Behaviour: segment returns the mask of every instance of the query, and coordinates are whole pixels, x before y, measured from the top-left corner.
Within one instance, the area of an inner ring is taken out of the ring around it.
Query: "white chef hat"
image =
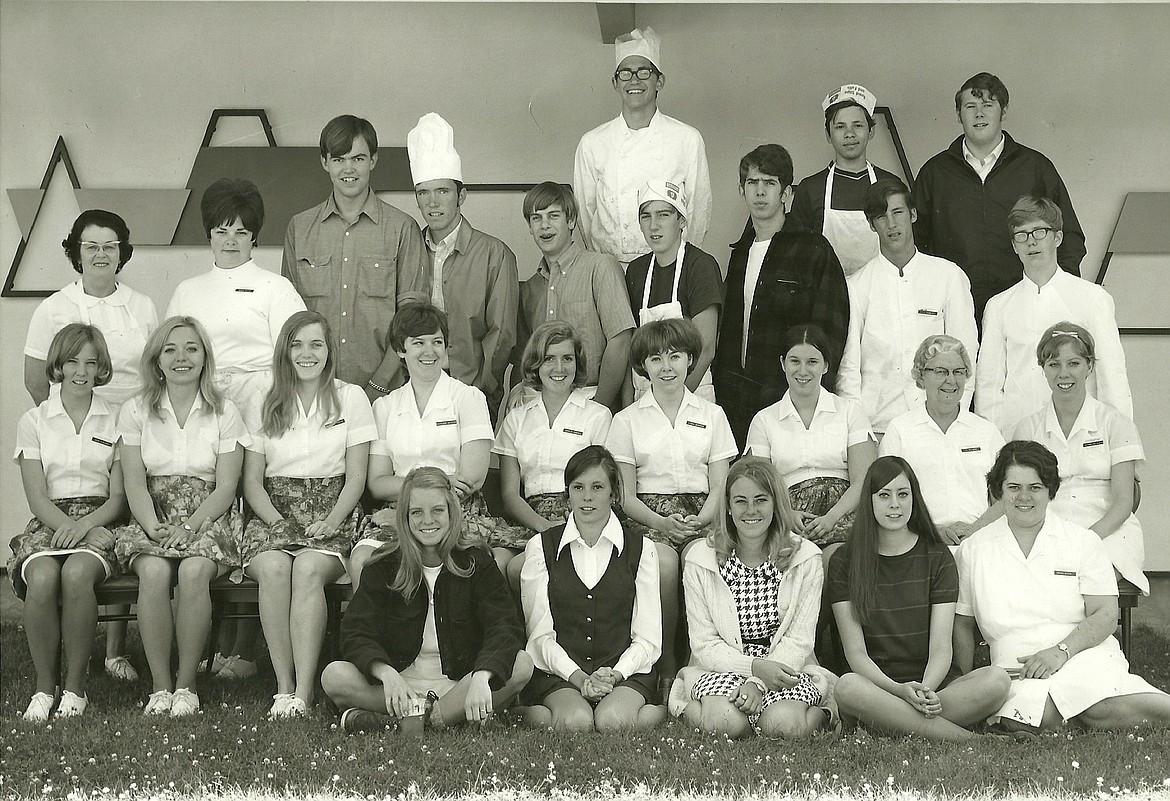
[[[678,184],[668,181],[655,180],[646,182],[639,190],[637,202],[639,210],[646,203],[657,200],[665,202],[675,208],[684,220],[687,216],[687,197],[684,184]]]
[[[856,84],[848,84],[834,90],[827,95],[822,103],[822,110],[826,111],[834,104],[845,102],[853,102],[865,109],[872,118],[877,102],[876,97],[864,87]]]
[[[659,36],[649,27],[641,29],[635,29],[628,33],[617,36],[615,40],[616,66],[620,67],[621,63],[625,58],[635,55],[642,56],[651,62],[658,71],[662,73],[660,51],[661,41]]]
[[[437,113],[431,112],[420,118],[418,124],[408,133],[407,146],[412,179],[415,185],[435,179],[449,179],[462,182],[461,160],[453,145],[454,136],[452,127]]]

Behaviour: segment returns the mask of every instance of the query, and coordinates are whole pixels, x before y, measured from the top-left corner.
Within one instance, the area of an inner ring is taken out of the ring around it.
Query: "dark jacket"
[[[1059,206],[1063,215],[1063,240],[1058,250],[1058,261],[1061,268],[1076,276],[1086,251],[1084,235],[1065,186],[1052,162],[1039,152],[1018,143],[1005,131],[1003,151],[984,182],[963,156],[961,135],[944,151],[931,158],[920,171],[914,189],[917,218],[914,228],[916,245],[924,252],[954,261],[964,270],[970,279],[977,320],[981,324],[984,307],[990,298],[1018,283],[1022,276],[1022,264],[1012,248],[1007,218],[1012,207],[1024,194],[1048,198]]]
[[[491,674],[490,686],[498,691],[510,677],[516,654],[526,646],[524,629],[504,579],[490,553],[480,547],[456,552],[456,560],[461,566],[474,561],[474,572],[464,579],[443,568],[438,577],[434,593],[435,617],[442,670],[447,677],[457,681],[473,671],[488,670]],[[374,682],[371,666],[380,661],[400,671],[412,664],[420,651],[428,605],[428,595],[425,580],[409,599],[390,588],[400,562],[400,553],[394,552],[365,566],[360,586],[348,608],[341,626],[341,655]]]

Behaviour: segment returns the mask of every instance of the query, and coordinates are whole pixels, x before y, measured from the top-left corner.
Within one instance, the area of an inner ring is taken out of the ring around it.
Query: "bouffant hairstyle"
[[[119,262],[115,272],[119,273],[132,256],[134,248],[130,242],[130,231],[124,219],[116,213],[101,209],[89,209],[81,213],[72,225],[69,235],[61,243],[63,248],[74,270],[80,274],[82,270],[80,256],[81,238],[85,229],[91,226],[106,228],[114,231],[119,242]]]
[[[448,318],[445,313],[429,302],[411,302],[402,306],[395,314],[390,326],[389,337],[391,346],[396,353],[404,354],[406,340],[415,337],[430,336],[437,332],[441,333],[446,345],[450,346]]]
[[[246,230],[251,234],[253,244],[256,243],[265,218],[264,203],[258,188],[249,180],[224,178],[213,183],[204,192],[200,205],[203,228],[209,240],[212,228],[231,225],[238,219]]]
[[[634,371],[644,378],[648,377],[644,364],[647,358],[654,355],[672,352],[686,353],[690,358],[692,369],[702,350],[702,337],[697,327],[690,319],[674,318],[649,322],[636,329],[630,347],[630,364]]]

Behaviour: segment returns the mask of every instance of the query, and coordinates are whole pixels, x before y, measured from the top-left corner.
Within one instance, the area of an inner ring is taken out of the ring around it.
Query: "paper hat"
[[[642,56],[651,62],[658,71],[662,72],[661,66],[660,49],[661,39],[651,28],[647,27],[643,29],[635,29],[628,33],[617,36],[615,40],[616,62],[615,66],[620,66],[622,61],[629,56]]]
[[[412,179],[415,185],[435,179],[449,179],[462,182],[461,160],[454,148],[453,139],[453,129],[442,117],[432,112],[421,117],[417,125],[408,133],[407,146]]]
[[[688,216],[687,205],[688,199],[685,193],[685,187],[669,181],[648,181],[639,189],[637,202],[639,211],[644,203],[659,200],[665,202],[675,208],[684,219]]]
[[[852,102],[864,108],[872,118],[876,105],[876,97],[864,87],[856,84],[842,86],[828,94],[822,104],[822,111],[826,111],[834,104],[845,102]]]

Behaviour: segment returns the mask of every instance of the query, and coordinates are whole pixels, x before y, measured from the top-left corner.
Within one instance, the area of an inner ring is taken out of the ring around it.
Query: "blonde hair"
[[[204,360],[199,382],[199,393],[218,415],[223,412],[224,396],[214,383],[215,362],[208,334],[198,319],[188,316],[173,316],[163,321],[148,338],[143,350],[140,363],[140,372],[143,384],[140,396],[144,401],[149,413],[160,419],[162,415],[161,401],[166,388],[165,378],[158,363],[162,350],[171,334],[176,328],[187,327],[193,330],[204,350]]]
[[[768,529],[765,545],[766,560],[780,570],[786,570],[800,546],[800,537],[794,533],[794,514],[786,490],[774,465],[769,460],[758,457],[747,456],[740,459],[730,468],[719,504],[718,523],[707,536],[707,542],[716,553],[719,565],[725,563],[736,549],[738,542],[738,533],[731,515],[730,498],[733,484],[740,478],[745,478],[753,482],[773,500],[773,517]]]

